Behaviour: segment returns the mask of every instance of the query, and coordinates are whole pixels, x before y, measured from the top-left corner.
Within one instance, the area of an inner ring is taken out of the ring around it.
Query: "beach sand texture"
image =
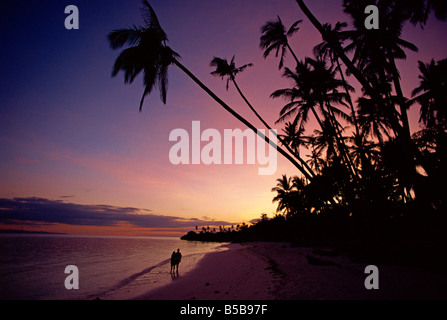
[[[295,248],[286,243],[273,243],[258,242],[252,243],[226,245],[218,251],[202,255],[186,255],[181,262],[178,276],[170,274],[170,264],[163,264],[144,274],[125,285],[100,297],[102,299],[175,300],[337,300],[392,299],[446,299],[447,276],[439,272],[422,268],[396,265],[377,265],[379,272],[379,290],[366,290],[364,283],[366,276],[365,271],[366,263],[354,263],[344,254],[334,254],[329,250],[319,250],[311,248]]]

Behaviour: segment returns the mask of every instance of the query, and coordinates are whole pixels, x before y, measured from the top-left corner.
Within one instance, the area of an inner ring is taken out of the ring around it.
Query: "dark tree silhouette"
[[[147,1],[143,0],[143,16],[145,23],[144,27],[134,27],[125,29],[121,29],[111,32],[108,37],[110,44],[113,49],[117,49],[122,47],[127,44],[129,48],[123,50],[116,60],[113,69],[112,76],[116,76],[120,71],[124,71],[124,79],[125,83],[132,83],[135,78],[139,73],[143,72],[144,90],[143,97],[140,103],[140,109],[141,111],[145,96],[151,92],[155,84],[158,84],[160,90],[161,100],[166,103],[168,68],[172,63],[187,75],[201,88],[221,106],[232,115],[246,126],[252,130],[268,143],[272,145],[300,171],[310,179],[312,179],[311,175],[288,153],[271,141],[254,126],[224,102],[204,84],[189,70],[179,62],[180,56],[167,45],[168,39],[166,34],[161,27],[157,17],[153,9]]]
[[[263,124],[268,130],[272,130],[268,123],[262,118],[242,92],[235,79],[235,76],[247,68],[252,66],[252,64],[247,64],[240,67],[235,67],[234,55],[230,63],[225,59],[214,57],[209,66],[217,67],[215,71],[211,72],[212,75],[219,76],[223,79],[227,77],[226,87],[228,91],[230,81],[232,82],[240,95],[251,110],[255,115]],[[297,150],[291,149],[289,145],[283,141],[281,136],[276,136],[279,140],[286,148],[300,163],[310,176],[314,176],[312,170],[307,164],[300,156]]]
[[[299,30],[298,26],[303,20],[298,20],[293,23],[291,27],[287,31],[281,20],[278,15],[276,20],[268,21],[261,29],[262,35],[260,39],[260,46],[264,51],[264,58],[268,57],[269,54],[274,50],[276,58],[281,50],[280,62],[278,68],[281,69],[284,63],[284,58],[286,55],[288,49],[298,64],[298,59],[289,44],[288,39],[290,37]]]
[[[413,98],[411,102],[417,102],[421,105],[419,121],[424,123],[425,127],[432,127],[440,124],[447,128],[447,59],[436,62],[432,59],[430,62],[425,64],[421,61],[419,61],[419,67],[420,73],[419,77],[420,81],[420,85],[413,90],[412,93]]]

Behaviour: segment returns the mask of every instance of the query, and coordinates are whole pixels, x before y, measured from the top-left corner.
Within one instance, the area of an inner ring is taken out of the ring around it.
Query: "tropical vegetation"
[[[281,175],[273,189],[273,202],[277,203],[277,214],[270,219],[263,215],[259,222],[242,228],[222,229],[218,232],[203,230],[198,233],[191,231],[186,239],[231,240],[257,239],[280,240],[291,239],[299,243],[340,243],[353,245],[379,243],[388,248],[423,239],[417,243],[446,243],[442,231],[445,226],[447,190],[445,186],[447,142],[447,60],[419,61],[419,85],[407,97],[404,92],[397,61],[405,59],[409,51],[418,52],[416,45],[402,38],[403,27],[408,24],[423,27],[429,18],[446,19],[447,7],[444,2],[431,0],[400,1],[396,0],[342,0],[344,12],[353,22],[351,28],[344,20],[335,24],[321,23],[308,8],[303,0],[296,0],[297,8],[320,33],[322,41],[313,47],[313,56],[299,58],[294,54],[292,40],[300,35],[298,26],[305,22],[298,20],[287,29],[279,16],[261,26],[260,46],[265,59],[273,52],[279,60],[278,67],[283,77],[289,80],[292,86],[278,89],[271,93],[271,99],[281,99],[285,103],[278,113],[276,125],[283,126],[278,137],[278,151],[298,169],[295,176]],[[117,58],[112,73],[113,77],[123,70],[125,83],[131,83],[139,73],[143,73],[144,91],[140,106],[142,108],[145,96],[158,86],[162,101],[166,103],[168,67],[175,64],[221,106],[249,128],[256,132],[256,128],[218,97],[184,66],[179,61],[180,56],[167,45],[168,40],[151,6],[144,0],[145,26],[112,31],[108,36],[113,50],[128,45]],[[226,80],[226,88],[233,86],[250,109],[268,130],[272,128],[249,101],[236,81],[236,75],[253,65],[249,63],[237,68],[234,55],[230,62],[215,56],[209,65],[216,69],[210,73]],[[364,25],[364,7],[374,3],[380,11],[380,28],[368,30]],[[418,108],[420,112],[419,123],[422,129],[410,128],[408,114],[409,108]],[[319,128],[312,130],[308,124],[310,119],[317,122]],[[285,59],[287,53],[291,54],[293,59]],[[268,144],[273,142],[262,135]],[[220,233],[220,237],[210,235]]]

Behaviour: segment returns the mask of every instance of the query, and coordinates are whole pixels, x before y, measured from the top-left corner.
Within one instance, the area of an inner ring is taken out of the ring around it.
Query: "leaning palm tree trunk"
[[[349,105],[351,113],[352,120],[354,124],[355,128],[356,136],[359,136],[359,128],[357,118],[354,107],[349,90],[348,91],[347,83],[345,79],[344,74],[341,68],[340,62],[338,57],[335,57],[336,65],[337,63],[337,68],[342,80],[346,95],[346,99]],[[346,155],[349,160],[354,176],[358,176],[358,174],[357,170],[353,164],[352,158],[350,157],[349,153],[346,149],[344,143],[343,146],[344,150],[345,148]],[[337,131],[339,131],[340,130],[338,126],[337,127]],[[341,138],[341,134],[340,132],[340,136]]]
[[[404,173],[410,181],[407,181],[410,185],[413,184],[414,177],[416,173],[416,169],[414,161],[414,155],[413,150],[411,146],[411,137],[408,117],[407,112],[407,104],[403,95],[403,94],[399,79],[398,71],[393,57],[389,57],[389,62],[391,63],[393,80],[396,93],[398,97],[398,103],[400,107],[400,118],[402,124],[402,128],[400,134],[400,140],[402,148],[403,153],[405,156],[403,160],[404,168]],[[405,187],[408,188],[408,185]]]
[[[303,0],[296,0],[297,4],[310,21],[320,33],[324,40],[328,40],[328,44],[334,52],[341,60],[362,86],[366,93],[378,101],[380,101],[380,94],[372,88],[370,84],[362,74],[359,69],[355,67],[351,60],[347,57],[339,42],[329,42],[326,31],[321,24],[312,13],[306,5]],[[410,150],[411,137],[409,135],[409,129],[405,103],[401,100],[401,113],[402,127],[398,132],[404,136],[401,140],[403,151],[410,156],[403,160],[408,174],[411,176],[415,170],[414,163]],[[396,86],[396,72],[393,76]],[[399,91],[399,84],[394,88]]]
[[[258,113],[251,104],[242,92],[239,87],[233,76],[233,78],[231,79],[237,90],[239,94],[248,106],[256,116],[264,125],[267,129],[271,130],[272,129],[266,122]]]
[[[193,74],[175,58],[171,61],[186,74],[198,85],[210,96],[226,110],[237,119],[257,134],[264,140],[269,144],[274,147],[288,160],[301,172],[305,175],[308,180],[311,181],[312,177],[298,162],[285,151],[273,142],[266,136],[260,132],[249,122],[230,107],[224,102],[206,86]]]
[[[342,60],[345,65],[363,87],[367,93],[371,93],[372,96],[374,96],[375,92],[368,81],[354,65],[351,60],[347,57],[342,48],[340,43],[334,43],[333,41],[329,41],[326,31],[321,24],[307,7],[303,0],[296,0],[298,5],[310,21],[320,33],[322,36],[323,40],[328,40],[328,44],[337,56]]]
[[[275,134],[277,138],[285,147],[301,164],[309,173],[312,177],[316,175],[314,173],[313,171],[306,162],[306,161],[299,156],[297,152],[295,152],[290,148],[288,144],[283,141],[283,139]],[[242,92],[237,84],[237,83],[234,78],[231,79],[237,90],[240,95],[252,111],[268,130],[272,130],[272,129],[265,120],[261,117],[248,100]]]
[[[347,82],[344,76],[344,74],[340,64],[339,58],[335,57],[336,62],[337,64],[337,68],[341,77],[346,94],[347,100],[351,111],[351,115],[355,126],[356,134],[359,135],[359,128],[357,116],[355,112],[354,106],[351,97],[351,95],[347,87]]]
[[[356,177],[358,174],[351,157],[344,142],[343,143],[343,138],[342,133],[340,127],[341,126],[336,119],[334,113],[330,109],[328,105],[328,111],[326,111],[328,114],[328,118],[335,132],[334,131],[335,138],[338,148],[343,160],[348,168],[348,169],[352,174],[353,177]]]
[[[299,62],[299,61],[297,57],[292,49],[289,44],[288,42],[286,45],[288,49],[292,55],[294,59],[298,66]]]

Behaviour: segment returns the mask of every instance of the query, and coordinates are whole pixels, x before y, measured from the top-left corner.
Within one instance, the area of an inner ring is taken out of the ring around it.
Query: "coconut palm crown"
[[[173,63],[175,58],[181,57],[169,47],[166,44],[168,40],[166,34],[160,25],[157,17],[153,9],[147,1],[143,0],[143,5],[142,13],[145,23],[144,27],[135,25],[129,28],[114,30],[107,36],[112,49],[118,49],[127,44],[129,47],[123,50],[117,58],[114,64],[112,72],[112,77],[117,76],[120,71],[124,71],[124,83],[131,84],[142,71],[143,75],[144,90],[139,109],[141,111],[145,97],[152,92],[155,85],[159,87],[161,102],[166,103],[168,80],[168,67]]]

